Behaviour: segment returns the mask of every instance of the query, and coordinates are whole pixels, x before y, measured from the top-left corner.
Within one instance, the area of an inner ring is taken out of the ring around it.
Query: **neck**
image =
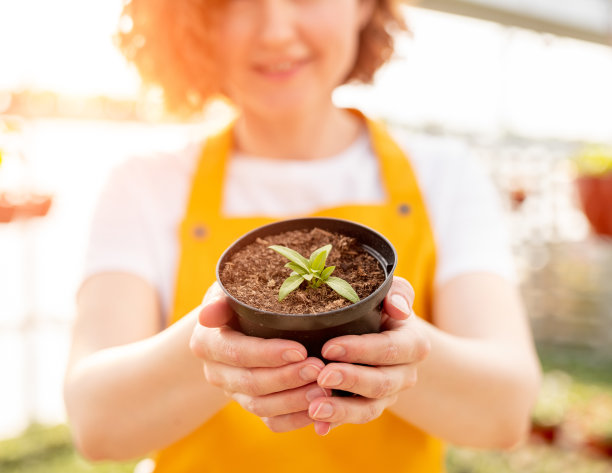
[[[268,158],[291,160],[312,160],[332,156],[340,152],[350,145],[361,132],[363,125],[360,119],[349,112],[337,108],[330,104],[323,112],[314,110],[304,111],[287,116],[272,117],[244,111],[236,122],[235,131],[235,148],[244,153],[256,156],[264,156]]]

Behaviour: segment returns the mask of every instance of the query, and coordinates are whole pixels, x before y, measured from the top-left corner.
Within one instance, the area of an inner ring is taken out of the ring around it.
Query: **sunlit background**
[[[353,106],[418,133],[452,136],[468,144],[488,171],[503,197],[526,302],[547,376],[534,424],[555,424],[557,435],[552,443],[534,439],[513,454],[484,454],[456,448],[449,453],[450,472],[612,471],[610,460],[585,447],[591,417],[612,442],[612,257],[610,238],[594,233],[579,204],[572,159],[590,144],[612,145],[612,51],[609,46],[612,2],[605,0],[518,2],[484,1],[422,1],[424,8],[405,8],[413,35],[398,37],[397,57],[378,74],[374,87],[347,86],[337,91],[336,102]],[[0,442],[0,471],[52,471],[23,467],[33,447],[20,447],[32,434],[67,443],[61,385],[75,310],[74,301],[93,205],[110,169],[132,155],[174,150],[203,133],[209,122],[182,123],[164,114],[160,92],[142,88],[137,74],[115,48],[112,37],[118,26],[122,1],[45,0],[0,0],[0,319],[0,439],[19,438]],[[22,211],[25,202],[52,202],[49,210]],[[3,218],[3,210],[20,207],[22,214]],[[60,428],[36,427],[19,437],[33,423]],[[598,405],[595,415],[586,406]],[[612,199],[605,205],[612,213]]]

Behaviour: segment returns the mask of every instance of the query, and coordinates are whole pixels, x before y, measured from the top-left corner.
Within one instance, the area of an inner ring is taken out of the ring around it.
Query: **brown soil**
[[[332,275],[343,279],[348,282],[362,299],[369,295],[385,281],[385,275],[383,269],[375,258],[364,250],[353,238],[336,233],[331,233],[318,228],[308,230],[299,230],[286,232],[260,239],[232,255],[220,272],[220,278],[224,286],[234,297],[254,307],[272,312],[296,314],[325,312],[353,304],[324,284],[316,289],[308,288],[306,282],[280,302],[278,300],[279,289],[283,282],[292,271],[284,266],[289,260],[267,247],[274,244],[288,247],[308,258],[313,251],[327,244],[332,244],[332,249],[324,266],[336,266]]]

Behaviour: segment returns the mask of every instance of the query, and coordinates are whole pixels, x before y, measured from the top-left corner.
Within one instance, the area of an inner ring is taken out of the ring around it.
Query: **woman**
[[[368,81],[393,50],[389,30],[403,26],[393,0],[133,0],[125,8],[133,27],[120,37],[123,49],[145,78],[159,83],[175,109],[196,110],[214,93],[224,93],[240,111],[236,121],[179,155],[132,161],[114,173],[98,206],[84,281],[78,295],[78,316],[65,390],[66,403],[77,446],[90,459],[126,459],[156,450],[156,471],[242,471],[252,467],[267,471],[443,471],[443,441],[479,447],[510,447],[522,439],[539,383],[539,368],[512,272],[492,188],[455,147],[392,133],[356,112],[335,108],[330,97],[334,88],[350,80]],[[233,315],[214,280],[214,265],[223,249],[246,230],[275,219],[301,215],[328,215],[360,221],[384,233],[399,250],[397,276],[384,304],[384,331],[380,334],[336,338],[327,342],[321,353],[332,363],[325,365],[294,341],[250,338],[232,329]],[[330,397],[331,387],[361,395],[353,398]]]

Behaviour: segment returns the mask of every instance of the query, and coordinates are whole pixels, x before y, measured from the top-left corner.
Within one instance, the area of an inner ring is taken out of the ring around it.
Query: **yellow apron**
[[[155,473],[211,472],[224,473],[256,471],[298,473],[348,472],[352,473],[370,471],[434,473],[443,471],[443,448],[442,443],[387,411],[376,420],[364,425],[345,425],[335,428],[325,437],[316,436],[312,425],[289,433],[272,433],[260,419],[233,401],[191,434],[157,453]],[[364,224],[384,234],[394,245],[398,253],[398,263],[395,274],[410,280],[416,292],[415,312],[425,319],[430,319],[435,259],[434,240],[421,193],[408,160],[381,124],[366,120],[374,150],[379,159],[387,202],[379,205],[349,205],[325,209],[310,215],[343,218]],[[194,177],[186,214],[180,228],[180,255],[172,323],[200,304],[205,291],[215,280],[215,266],[222,252],[241,235],[259,226],[279,220],[265,217],[229,218],[222,215],[222,193],[226,164],[232,145],[231,125],[207,140]]]

